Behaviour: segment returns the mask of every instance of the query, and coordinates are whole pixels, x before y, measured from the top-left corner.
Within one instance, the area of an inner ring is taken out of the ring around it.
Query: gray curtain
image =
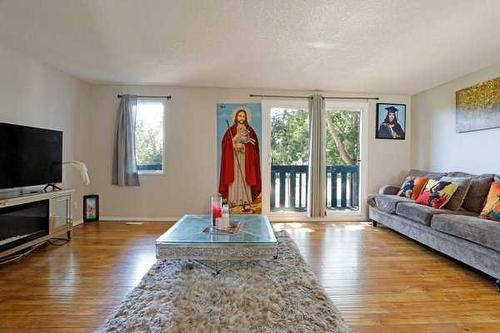
[[[322,95],[314,94],[309,99],[310,129],[310,136],[309,175],[308,188],[309,198],[308,213],[309,217],[321,217],[326,215],[326,153],[324,147],[325,139],[325,124],[324,120],[325,112],[325,101]]]
[[[135,130],[136,122],[137,96],[133,95],[122,95],[118,111],[116,123],[113,162],[112,184],[122,186],[140,186],[137,170],[135,148]]]

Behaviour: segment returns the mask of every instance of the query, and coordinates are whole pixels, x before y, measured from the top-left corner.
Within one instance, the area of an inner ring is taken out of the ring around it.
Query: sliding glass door
[[[266,143],[263,148],[264,156],[264,168],[263,177],[264,189],[263,198],[268,198],[263,202],[268,212],[278,214],[304,214],[307,210],[307,201],[309,147],[309,114],[306,102],[281,101],[283,102],[274,102],[264,105],[264,120],[263,129]]]
[[[309,162],[310,144],[310,118],[307,99],[298,101],[263,101],[263,211],[268,214],[302,216],[306,214],[308,206],[308,181],[310,170]],[[326,158],[325,163],[326,172],[325,183],[326,199],[325,204],[328,216],[360,215],[362,212],[363,182],[365,182],[363,161],[365,152],[362,126],[366,115],[367,105],[361,104],[327,102],[323,119],[325,134],[324,146]]]
[[[307,209],[307,192],[309,147],[309,115],[307,109],[300,107],[293,107],[281,106],[271,108],[270,112],[271,122],[270,150],[271,156],[270,208],[271,212],[305,212]]]
[[[331,107],[326,110],[325,118],[326,124],[326,186],[327,210],[331,211],[344,212],[359,211],[360,183],[360,172],[359,162],[361,161],[360,156],[361,110],[338,107],[338,108]]]
[[[326,158],[326,201],[327,215],[334,219],[364,218],[366,210],[366,202],[367,188],[366,184],[367,178],[367,152],[368,136],[366,126],[368,119],[368,103],[343,102],[330,100],[326,102],[325,122],[326,140],[325,146]]]

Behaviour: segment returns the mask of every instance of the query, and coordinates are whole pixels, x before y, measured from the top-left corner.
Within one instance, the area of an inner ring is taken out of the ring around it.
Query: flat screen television
[[[63,142],[63,132],[54,130],[30,127],[4,123],[0,123],[0,189],[31,186],[62,182],[62,164]]]

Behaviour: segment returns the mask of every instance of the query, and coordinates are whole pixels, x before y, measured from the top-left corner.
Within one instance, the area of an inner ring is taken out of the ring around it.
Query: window
[[[139,173],[163,173],[164,169],[164,115],[165,106],[164,101],[143,99],[139,99],[137,105],[137,113],[135,134],[136,144],[136,160]]]

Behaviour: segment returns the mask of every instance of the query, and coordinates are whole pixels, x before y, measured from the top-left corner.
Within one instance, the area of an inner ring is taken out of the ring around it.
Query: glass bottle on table
[[[226,204],[222,206],[222,229],[227,230],[228,230],[230,225],[229,212],[229,206]]]

